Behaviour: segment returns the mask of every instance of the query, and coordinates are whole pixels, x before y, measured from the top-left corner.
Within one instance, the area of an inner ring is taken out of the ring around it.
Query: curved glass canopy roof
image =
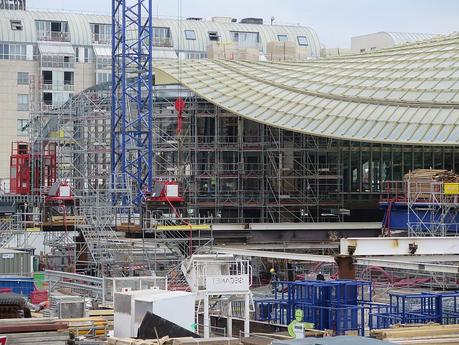
[[[298,132],[333,138],[360,141],[386,143],[430,145],[459,145],[459,35],[456,34],[370,53],[302,62],[286,62],[282,63],[215,60],[182,61],[179,69],[176,61],[159,61],[155,66],[157,84],[181,83],[203,98],[233,113],[252,120]]]

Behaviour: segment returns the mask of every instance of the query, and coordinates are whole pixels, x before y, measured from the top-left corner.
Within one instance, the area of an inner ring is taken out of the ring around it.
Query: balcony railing
[[[52,60],[48,60],[42,59],[41,62],[41,67],[50,68],[57,68],[74,69],[75,67],[75,61],[71,61],[65,62],[67,61]]]
[[[173,45],[172,38],[154,37],[153,40],[153,47],[173,47]]]
[[[74,84],[67,84],[57,83],[47,82],[45,81],[42,85],[42,89],[46,91],[74,91]]]
[[[105,35],[106,34],[101,34],[93,33],[92,36],[92,42],[98,44],[110,45],[111,43],[111,36]]]
[[[71,36],[69,32],[54,32],[56,31],[47,32],[39,31],[38,34],[38,40],[41,41],[49,41],[66,42],[70,42],[71,40]]]

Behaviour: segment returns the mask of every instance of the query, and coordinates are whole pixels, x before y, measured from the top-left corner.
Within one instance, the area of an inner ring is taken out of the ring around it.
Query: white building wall
[[[30,94],[30,89],[29,85],[18,85],[17,80],[18,76],[18,72],[29,72],[29,77],[38,73],[38,63],[34,61],[22,61],[0,60],[0,112],[1,116],[0,127],[0,175],[1,187],[4,187],[4,184],[9,176],[9,161],[11,146],[12,142],[21,140],[28,141],[28,136],[18,136],[17,127],[17,123],[19,119],[29,119],[29,111],[19,111],[17,101],[18,94]]]

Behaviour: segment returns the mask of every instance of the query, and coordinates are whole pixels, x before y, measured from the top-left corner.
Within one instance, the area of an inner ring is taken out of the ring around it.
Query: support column
[[[228,306],[227,326],[227,337],[232,337],[233,333],[232,326],[232,302],[230,299]]]
[[[245,298],[244,315],[244,335],[245,337],[249,337],[250,335],[250,292],[249,292],[245,294]]]
[[[354,280],[356,275],[354,263],[354,259],[352,256],[348,255],[339,255],[335,257],[335,261],[338,266],[338,278],[341,279],[345,279]]]
[[[210,336],[210,327],[209,308],[209,295],[206,293],[204,296],[204,322],[203,320],[204,328],[204,338],[209,338]]]

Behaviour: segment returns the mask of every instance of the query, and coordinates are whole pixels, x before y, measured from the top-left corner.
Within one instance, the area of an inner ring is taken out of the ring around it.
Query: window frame
[[[208,35],[209,41],[215,42],[219,42],[220,41],[220,37],[218,31],[208,31]]]
[[[22,20],[20,20],[10,19],[10,26],[11,30],[16,31],[23,31],[23,25]]]
[[[195,30],[189,29],[185,29],[184,32],[186,40],[191,40],[195,41],[196,39],[196,34]],[[192,37],[191,37],[187,34],[192,33]]]
[[[17,119],[16,136],[21,137],[25,137],[29,135],[29,119]]]
[[[279,42],[287,42],[288,40],[288,35],[286,34],[277,34],[277,38]],[[281,39],[281,37],[285,37],[285,41],[284,39]]]
[[[29,94],[17,94],[17,111],[29,111]],[[28,101],[26,102],[20,102],[20,99],[25,99]]]
[[[29,72],[17,72],[17,85],[29,85]],[[26,78],[23,77],[26,76]]]
[[[309,46],[309,42],[307,36],[302,35],[298,35],[297,38],[297,42],[299,46],[301,46],[305,47]],[[304,38],[305,43],[302,43],[301,40],[303,40]]]

